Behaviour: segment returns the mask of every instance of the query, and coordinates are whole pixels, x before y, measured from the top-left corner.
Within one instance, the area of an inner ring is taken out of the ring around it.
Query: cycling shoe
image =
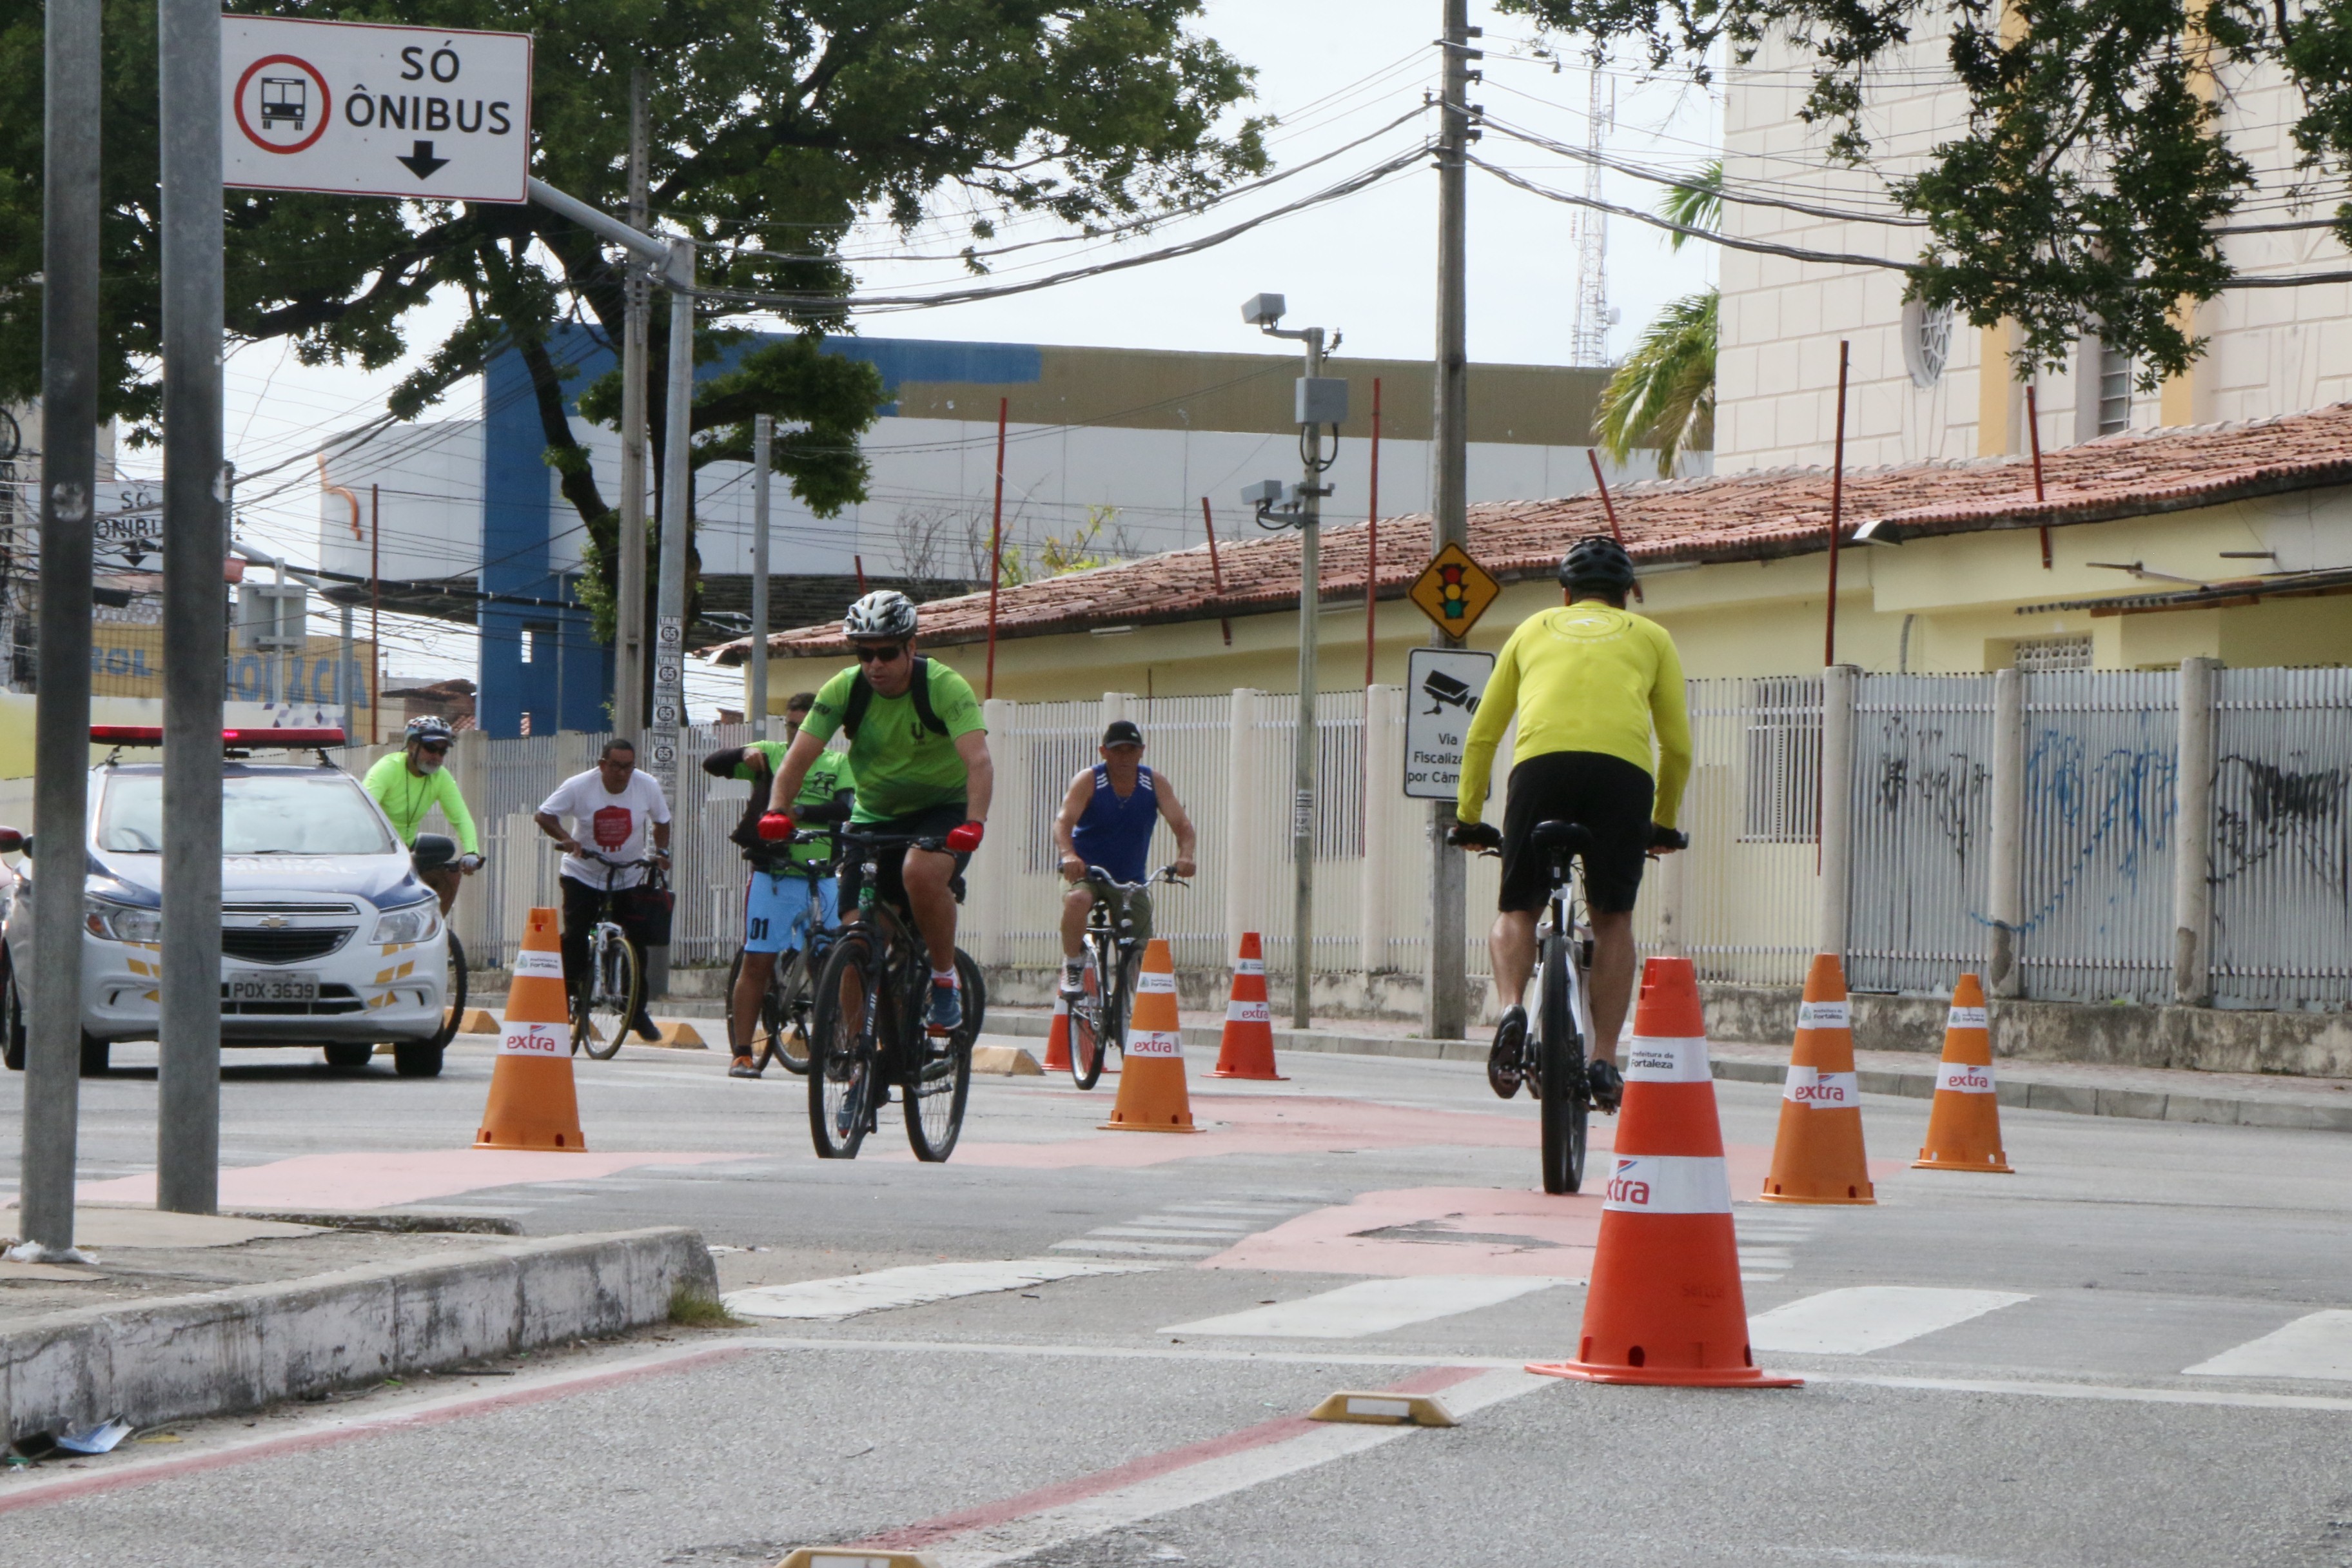
[[[1614,1114],[1621,1106],[1625,1080],[1612,1062],[1594,1058],[1585,1064],[1586,1089],[1595,1109],[1608,1114]]]
[[[1496,1095],[1507,1100],[1515,1095],[1522,1083],[1528,1019],[1523,1006],[1515,1005],[1505,1010],[1498,1022],[1487,1063],[1487,1079]]]
[[[931,984],[925,1016],[926,1030],[934,1035],[945,1035],[952,1032],[962,1024],[960,987],[935,982]]]
[[[739,1079],[757,1079],[761,1078],[762,1070],[757,1058],[749,1054],[734,1056],[728,1070],[728,1077]]]

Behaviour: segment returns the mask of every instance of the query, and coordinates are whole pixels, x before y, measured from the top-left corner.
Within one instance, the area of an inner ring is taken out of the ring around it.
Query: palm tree
[[[1603,391],[1596,411],[1594,431],[1599,445],[1613,460],[1622,463],[1637,447],[1657,450],[1659,477],[1669,477],[1677,456],[1687,447],[1712,446],[1715,408],[1715,369],[1717,342],[1718,289],[1711,288],[1669,303],[1649,325]],[[1662,216],[1685,227],[1711,232],[1720,226],[1722,205],[1722,165],[1717,160],[1707,163],[1691,182],[1672,186],[1657,207]],[[1677,251],[1689,236],[1677,233],[1671,243]]]

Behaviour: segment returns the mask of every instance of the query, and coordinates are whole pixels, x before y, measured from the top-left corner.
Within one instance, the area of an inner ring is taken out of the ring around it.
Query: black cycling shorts
[[[1583,857],[1586,901],[1594,913],[1629,913],[1633,910],[1650,842],[1655,782],[1648,772],[1614,755],[1587,751],[1542,753],[1515,766],[1509,775],[1502,835],[1502,870],[1498,909],[1507,913],[1541,910],[1549,897],[1549,858],[1528,843],[1535,827],[1545,820],[1563,820],[1580,824],[1591,834],[1591,847]]]
[[[863,833],[941,837],[968,820],[968,803],[958,801],[929,807],[903,816],[876,822],[849,824],[851,830]],[[880,855],[877,860],[876,891],[877,898],[903,911],[908,910],[902,874],[907,846]],[[845,920],[855,910],[863,881],[862,863],[856,847],[845,845],[844,861],[839,868],[838,907]],[[964,891],[961,878],[971,858],[969,853],[956,854],[951,888],[960,902]]]

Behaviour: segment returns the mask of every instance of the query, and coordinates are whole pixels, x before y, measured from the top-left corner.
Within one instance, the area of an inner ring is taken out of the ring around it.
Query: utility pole
[[[382,740],[380,704],[383,662],[381,637],[381,482],[371,484],[370,531],[371,648],[368,710],[370,721],[370,743]]]
[[[216,0],[161,0],[158,9],[161,121],[172,130],[162,145],[162,271],[164,465],[163,502],[164,695],[157,1207],[206,1215],[217,1209],[221,1011],[222,730],[226,652],[219,576],[227,544],[227,473],[223,463],[223,237],[220,12]],[[287,594],[270,599],[272,687],[282,690]]]
[[[613,724],[616,732],[635,738],[645,727],[645,652],[646,389],[650,281],[644,266],[635,256],[624,255],[625,300],[622,365],[623,377],[621,489],[615,628],[615,685]],[[646,230],[648,214],[648,76],[642,65],[632,71],[627,220],[630,228]]]
[[[89,753],[90,617],[99,363],[98,294],[100,268],[100,0],[49,0],[45,12],[45,156],[41,520],[35,799],[37,885],[51,890],[34,903],[35,1002],[30,1013],[22,1113],[19,1245],[11,1255],[26,1261],[80,1260],[73,1247]]]
[[[1468,0],[1444,0],[1443,78],[1438,156],[1439,189],[1432,553],[1450,543],[1466,547],[1466,151],[1474,111],[1467,101],[1472,60],[1484,57],[1468,43],[1482,31],[1467,24]],[[1445,841],[1456,820],[1454,805],[1442,800],[1430,803],[1428,825],[1432,897],[1429,956],[1424,995],[1424,1035],[1435,1038],[1464,1038],[1469,1019],[1465,964],[1465,855]],[[1432,647],[1460,647],[1464,641],[1433,630]]]
[[[751,615],[752,636],[749,688],[751,721],[759,738],[768,737],[769,689],[769,659],[767,643],[770,626],[771,470],[773,427],[773,416],[761,413],[754,418],[753,545]]]
[[[678,733],[683,716],[682,661],[685,629],[687,536],[691,510],[690,417],[693,364],[693,285],[696,250],[691,241],[672,241],[667,270],[671,295],[671,318],[668,348],[662,510],[658,574],[651,747],[651,769],[668,798],[676,800]]]

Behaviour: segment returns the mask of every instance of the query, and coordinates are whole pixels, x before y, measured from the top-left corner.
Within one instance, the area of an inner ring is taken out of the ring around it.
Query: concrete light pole
[[[760,739],[768,738],[769,685],[769,659],[767,641],[770,627],[771,468],[772,458],[773,416],[760,414],[754,419],[754,504],[751,615],[752,644],[750,666],[748,717]]]

